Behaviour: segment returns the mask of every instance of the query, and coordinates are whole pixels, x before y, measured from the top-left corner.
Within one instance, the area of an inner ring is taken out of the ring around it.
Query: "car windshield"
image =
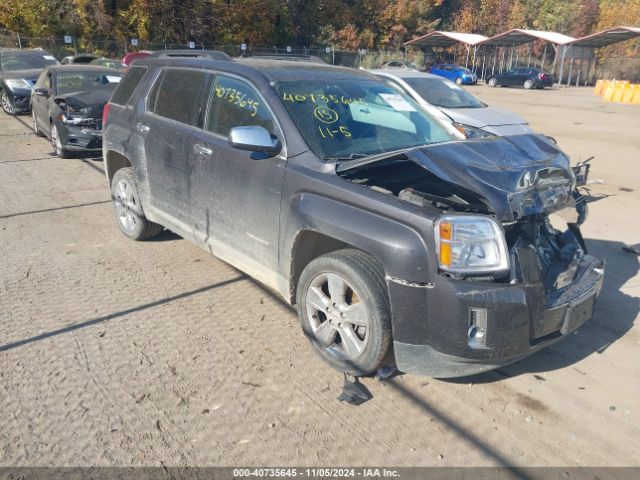
[[[308,145],[317,155],[326,160],[351,159],[423,145],[454,140],[436,120],[430,117],[409,98],[386,84],[375,80],[355,79],[328,81],[301,81],[281,82],[276,85],[276,91]]]
[[[436,78],[417,77],[415,78],[406,78],[405,81],[424,99],[429,103],[435,106],[446,108],[485,108],[486,105],[470,93],[454,83]]]
[[[25,55],[20,55],[0,57],[0,62],[1,70],[5,71],[9,71],[33,69],[37,69],[44,68],[51,65],[55,65],[59,62],[52,56],[47,54],[40,55],[29,54]]]
[[[57,90],[57,94],[60,95],[81,91],[91,90],[97,88],[113,88],[118,84],[122,77],[120,73],[110,73],[86,71],[73,71],[71,72],[59,72],[56,79]]]

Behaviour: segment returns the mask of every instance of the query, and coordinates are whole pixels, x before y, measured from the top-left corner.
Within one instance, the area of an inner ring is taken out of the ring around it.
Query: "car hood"
[[[60,101],[61,100],[68,104],[78,108],[93,107],[102,107],[106,103],[107,103],[114,89],[115,88],[102,87],[104,88],[97,88],[92,90],[75,92],[59,95],[55,97],[56,101]]]
[[[473,194],[493,212],[498,220],[505,223],[516,221],[525,216],[542,213],[548,213],[575,205],[573,194],[575,183],[568,157],[542,135],[525,134],[505,137],[450,142],[431,145],[410,150],[404,153],[407,159],[416,163],[443,181]],[[372,162],[364,158],[338,166],[338,171],[352,170]],[[392,157],[388,157],[377,161],[388,160]]]
[[[0,73],[1,78],[6,79],[21,79],[33,81],[36,81],[44,69],[29,69],[25,70],[8,71]]]
[[[524,119],[515,113],[504,109],[489,106],[485,108],[439,108],[455,122],[479,128],[490,126],[513,125],[524,124],[528,123]]]

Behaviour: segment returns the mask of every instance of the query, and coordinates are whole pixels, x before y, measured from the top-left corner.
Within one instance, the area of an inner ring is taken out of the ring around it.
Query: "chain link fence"
[[[82,53],[94,53],[109,58],[122,58],[126,53],[135,51],[150,50],[200,49],[224,51],[231,56],[239,56],[245,54],[270,55],[306,55],[318,57],[329,64],[354,68],[376,68],[386,61],[397,60],[406,60],[414,63],[419,67],[424,66],[424,58],[422,52],[418,50],[401,51],[337,50],[330,47],[319,47],[315,48],[301,47],[255,47],[248,44],[246,50],[242,50],[241,45],[227,45],[194,43],[186,44],[165,43],[136,41],[135,47],[131,41],[125,42],[118,42],[111,39],[84,38],[80,39],[70,38],[70,43],[66,43],[64,38],[42,38],[26,37],[16,33],[0,31],[0,48],[18,48],[27,49],[40,48],[47,51],[60,60],[66,56]]]

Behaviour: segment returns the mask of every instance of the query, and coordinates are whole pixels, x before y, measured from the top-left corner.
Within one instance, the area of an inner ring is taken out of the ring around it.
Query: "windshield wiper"
[[[343,172],[382,160],[389,159],[398,156],[403,155],[412,150],[419,149],[429,144],[427,143],[394,151],[385,152],[373,155],[367,155],[362,158],[338,163],[336,167],[336,172],[339,173]]]
[[[364,158],[368,157],[369,155],[361,153],[352,153],[347,156],[337,157],[324,157],[323,160],[329,162],[338,162],[347,161]]]

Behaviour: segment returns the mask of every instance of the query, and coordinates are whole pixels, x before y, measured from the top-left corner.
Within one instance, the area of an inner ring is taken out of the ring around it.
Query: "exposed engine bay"
[[[586,202],[576,188],[576,180],[566,157],[554,147],[551,161],[543,145],[545,162],[531,161],[530,151],[525,166],[514,162],[510,165],[480,164],[480,155],[468,155],[469,161],[465,166],[449,161],[451,170],[445,170],[446,164],[433,161],[440,156],[430,155],[431,146],[416,152],[405,153],[339,172],[343,178],[410,203],[445,214],[456,212],[488,215],[499,222],[505,233],[511,270],[498,275],[470,276],[440,272],[454,278],[519,284],[536,283],[544,285],[544,294],[560,290],[570,284],[576,277],[581,260],[586,253],[586,247],[579,229],[587,215]],[[449,149],[469,154],[469,147],[458,143]],[[511,140],[500,140],[501,144],[513,147]]]

